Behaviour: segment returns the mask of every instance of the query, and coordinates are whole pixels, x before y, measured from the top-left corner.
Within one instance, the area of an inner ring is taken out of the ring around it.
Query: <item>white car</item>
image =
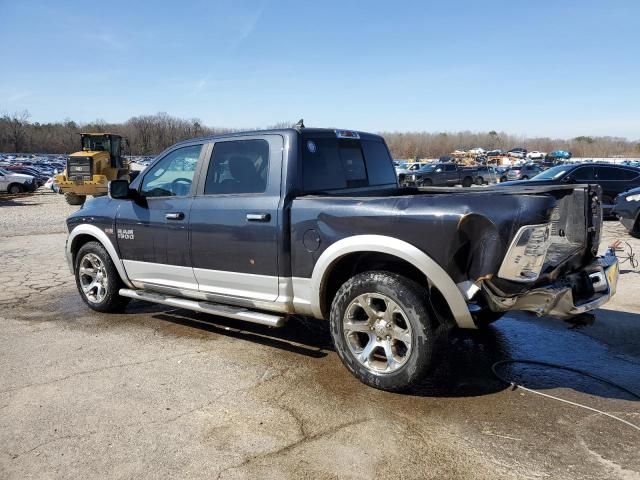
[[[0,192],[7,192],[10,194],[16,194],[28,191],[33,191],[37,188],[37,184],[33,176],[16,173],[2,168],[0,168]]]
[[[59,188],[55,181],[55,177],[50,177],[46,182],[44,185],[45,188],[51,190],[56,193],[59,193]]]
[[[532,159],[544,159],[546,154],[545,152],[536,151],[532,151],[527,154],[527,158]]]

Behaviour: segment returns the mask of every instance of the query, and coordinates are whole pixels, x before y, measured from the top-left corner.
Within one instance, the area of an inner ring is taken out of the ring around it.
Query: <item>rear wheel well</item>
[[[358,274],[367,271],[384,271],[395,273],[411,280],[424,287],[430,298],[439,320],[455,323],[451,310],[442,294],[434,287],[430,283],[426,275],[411,263],[398,257],[388,254],[377,252],[358,252],[348,254],[338,259],[331,266],[329,272],[325,274],[320,290],[320,306],[323,317],[328,318],[333,300],[340,287],[349,279]]]

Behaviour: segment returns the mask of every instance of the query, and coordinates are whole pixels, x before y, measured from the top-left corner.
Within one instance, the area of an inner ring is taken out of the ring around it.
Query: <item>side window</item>
[[[217,194],[262,193],[266,190],[268,174],[269,154],[269,143],[264,140],[259,139],[255,140],[239,140],[216,142],[214,148],[207,173],[204,191],[204,195]]]
[[[609,167],[601,166],[597,167],[598,177],[599,180],[631,180],[635,179],[638,175],[638,173],[634,171],[621,168]]]
[[[449,172],[456,171],[457,168],[456,165],[452,164],[449,164],[445,165],[445,171]]]
[[[190,192],[197,162],[203,145],[193,145],[175,150],[168,154],[146,172],[142,183],[141,192],[145,197],[187,196]]]
[[[574,180],[578,182],[585,181],[594,181],[594,173],[592,167],[581,167],[574,170],[570,175]]]

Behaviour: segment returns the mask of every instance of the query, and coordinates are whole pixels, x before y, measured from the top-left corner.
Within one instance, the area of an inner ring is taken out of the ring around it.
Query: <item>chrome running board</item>
[[[286,318],[284,317],[250,310],[245,308],[218,304],[209,302],[193,300],[140,290],[124,289],[119,290],[119,295],[129,298],[167,305],[172,307],[186,309],[245,321],[272,327],[281,327],[285,324]]]

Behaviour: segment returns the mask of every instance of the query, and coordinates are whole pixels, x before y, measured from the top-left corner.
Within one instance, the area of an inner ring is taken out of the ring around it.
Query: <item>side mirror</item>
[[[562,180],[564,184],[565,183],[570,184],[572,183],[576,183],[575,182],[574,178],[569,175],[568,175]]]
[[[108,185],[108,192],[110,197],[114,199],[128,199],[132,197],[129,187],[129,182],[126,180],[111,180]]]
[[[436,169],[436,173],[437,171],[438,173],[443,171],[441,170],[443,169]]]

